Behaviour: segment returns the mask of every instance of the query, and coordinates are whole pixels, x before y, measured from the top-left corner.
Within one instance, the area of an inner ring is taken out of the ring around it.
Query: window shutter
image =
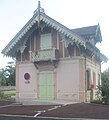
[[[52,47],[52,41],[51,34],[44,34],[42,35],[41,36],[41,47],[40,45],[41,49],[42,50],[47,49],[51,49]]]

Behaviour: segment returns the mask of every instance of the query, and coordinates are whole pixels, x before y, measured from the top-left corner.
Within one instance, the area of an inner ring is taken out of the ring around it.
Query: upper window
[[[42,33],[41,38],[40,42],[41,40],[40,44],[41,42],[40,46],[41,50],[47,49],[51,49],[52,47],[52,40],[51,33],[47,34],[43,34]]]

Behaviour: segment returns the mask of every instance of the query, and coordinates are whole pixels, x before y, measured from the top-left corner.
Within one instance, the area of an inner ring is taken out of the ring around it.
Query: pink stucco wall
[[[16,83],[17,81],[16,86],[16,94],[17,92],[16,97],[17,101],[21,101],[27,99],[25,100],[30,99],[32,99],[37,98],[37,71],[33,63],[24,63],[20,64],[17,64],[16,73]],[[29,80],[25,80],[24,75],[25,73],[29,73],[30,74],[30,78]]]
[[[63,60],[62,62],[61,60],[57,69],[57,99],[63,99],[75,101],[79,101],[79,60]]]
[[[85,74],[85,68],[86,70],[85,65],[85,59],[83,58],[79,60],[79,73],[80,77],[79,82],[79,101],[81,102],[85,102],[86,100],[86,99],[85,96],[86,98],[85,92],[85,88],[86,84],[85,79],[86,81]]]
[[[54,75],[53,80],[54,78],[54,97],[55,99],[66,100],[71,100],[75,102],[84,102],[87,100],[86,95],[87,97],[85,86],[85,79],[86,81],[85,74],[85,59],[81,57],[82,58],[76,59],[78,58],[73,59],[69,58],[60,59],[60,60],[56,69],[52,64],[48,67],[46,66],[42,66],[41,68],[37,69],[33,63],[29,62],[25,62],[17,63],[16,68],[16,101],[20,101],[34,99],[38,99],[38,73],[41,71],[49,70],[53,71]],[[100,65],[92,63],[90,60],[87,60],[86,63],[86,69],[89,69],[90,67],[91,73],[91,81],[93,77],[92,76],[93,71],[95,71],[96,77],[96,85],[98,79],[97,75],[100,74]],[[28,83],[27,80],[25,80],[24,75],[25,73],[29,73],[30,74],[30,78]]]

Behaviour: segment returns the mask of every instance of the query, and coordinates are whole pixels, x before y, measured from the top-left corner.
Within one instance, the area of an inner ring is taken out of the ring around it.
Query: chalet
[[[70,29],[53,19],[45,14],[44,10],[40,6],[40,1],[38,7],[35,11],[33,16],[19,32],[15,36],[9,43],[1,52],[6,56],[11,57],[16,59],[16,101],[21,102],[25,100],[70,100],[76,102],[82,102],[89,101],[92,99],[96,99],[95,93],[97,89],[97,86],[101,84],[101,61],[107,61],[107,59],[100,51],[96,46],[96,43],[101,42],[102,38],[99,24],[97,25],[80,28],[74,29]]]

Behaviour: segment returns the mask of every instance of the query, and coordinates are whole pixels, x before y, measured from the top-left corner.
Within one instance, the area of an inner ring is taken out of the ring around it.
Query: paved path
[[[76,118],[63,118],[49,117],[36,117],[38,118],[27,116],[13,116],[7,115],[3,116],[5,115],[0,115],[0,120],[107,120],[105,119],[90,119]]]
[[[85,103],[68,104],[60,105],[35,105],[27,106],[14,104],[10,102],[0,102],[0,120],[4,117],[6,117],[6,120],[7,120],[7,118],[6,116],[9,115],[16,115],[14,116],[10,116],[13,117],[21,115],[20,116],[20,117],[22,116],[24,120],[25,120],[25,118],[24,116],[31,120],[34,119],[44,120],[45,118],[49,120],[53,119],[72,120],[87,120],[91,119],[92,120],[97,119],[95,120],[104,119],[109,119],[109,105],[105,105]],[[18,120],[20,120],[21,119],[18,117]],[[13,120],[13,118],[12,119],[9,120]],[[3,115],[7,115],[5,116]],[[3,120],[5,120],[4,118]],[[32,117],[29,117],[30,116]]]

